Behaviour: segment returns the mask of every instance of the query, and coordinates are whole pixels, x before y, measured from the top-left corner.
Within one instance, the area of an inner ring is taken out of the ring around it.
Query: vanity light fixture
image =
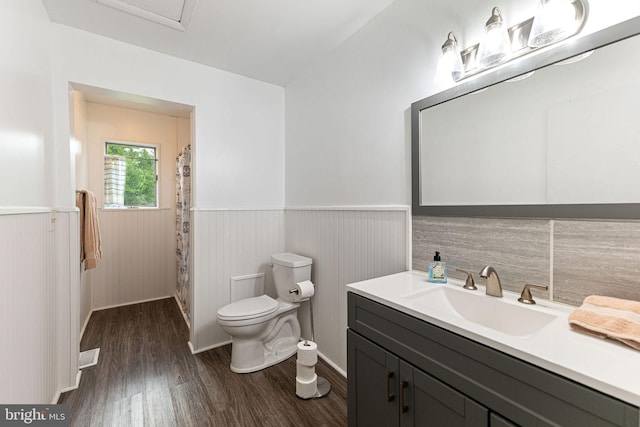
[[[440,59],[439,69],[446,73],[450,73],[450,77],[455,81],[460,80],[464,75],[464,66],[462,62],[461,53],[458,47],[457,40],[453,32],[450,32],[446,41],[442,46],[442,55]]]
[[[528,40],[528,46],[533,48],[546,46],[565,39],[575,34],[580,30],[584,20],[585,8],[581,1],[567,0],[540,0],[540,4],[534,18],[531,31]]]
[[[485,31],[484,40],[479,44],[478,61],[478,65],[483,68],[490,68],[501,64],[509,60],[512,54],[511,47],[511,41],[509,36],[507,27],[503,19],[498,7],[493,7],[491,16],[485,25]]]
[[[449,33],[448,38],[442,46],[442,56],[438,63],[437,79],[444,75],[456,82],[525,55],[536,50],[568,38],[578,33],[586,22],[588,7],[587,0],[539,0],[540,4],[535,16],[517,24],[507,28],[501,13],[498,7],[493,7],[491,16],[485,25],[485,37],[480,43],[471,46],[461,51],[453,32]]]

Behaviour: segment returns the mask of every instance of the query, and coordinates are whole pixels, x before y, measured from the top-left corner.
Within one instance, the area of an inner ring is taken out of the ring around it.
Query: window
[[[108,208],[139,207],[157,207],[157,151],[156,146],[128,143],[105,142],[104,174],[104,206]]]

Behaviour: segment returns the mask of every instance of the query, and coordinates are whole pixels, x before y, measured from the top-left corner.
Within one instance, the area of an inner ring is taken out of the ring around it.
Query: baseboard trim
[[[191,341],[187,342],[192,354],[196,354],[200,353],[220,347],[227,345],[232,343],[232,339],[224,342],[205,347],[201,349],[195,350]],[[318,351],[318,356],[331,367],[335,370],[341,375],[345,378],[347,377],[346,371],[345,371],[336,364],[322,353]]]
[[[325,362],[340,374],[345,378],[347,378],[347,376],[346,371],[345,371],[337,365],[334,362],[319,351],[318,352],[318,356]]]
[[[287,206],[283,209],[286,211],[405,211],[410,212],[410,205],[333,205],[335,206],[328,205],[326,206]]]
[[[196,350],[190,340],[188,343],[189,347],[193,355],[200,353],[230,344],[232,343],[232,340],[222,342],[202,348]]]
[[[92,315],[94,311],[93,308],[88,314],[81,329],[79,337],[79,342],[81,342],[85,331]]]
[[[174,298],[170,295],[166,295],[166,296],[159,297],[142,300],[131,302],[129,302],[102,307],[93,309],[92,312],[104,310],[114,308],[143,303],[161,300],[169,298]]]
[[[190,321],[186,314],[182,308],[182,305],[179,298],[177,294],[174,294],[174,298],[177,304],[179,310],[189,330],[191,329],[190,322]]]
[[[82,374],[82,370],[78,370],[76,377],[76,380],[75,385],[61,389],[57,391],[51,404],[57,404],[60,398],[61,394],[78,389],[79,387],[80,382]]]

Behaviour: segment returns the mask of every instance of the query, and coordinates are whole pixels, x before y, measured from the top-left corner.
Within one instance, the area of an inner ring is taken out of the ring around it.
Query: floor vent
[[[96,365],[98,362],[100,348],[93,349],[81,352],[79,358],[79,369],[81,369]]]

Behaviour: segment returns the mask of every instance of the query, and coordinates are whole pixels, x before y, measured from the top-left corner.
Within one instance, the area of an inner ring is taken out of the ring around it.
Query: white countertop
[[[447,312],[426,308],[405,295],[438,287],[449,287],[461,289],[463,282],[450,278],[447,284],[428,283],[426,273],[418,271],[408,271],[346,285],[347,290],[376,301],[410,315],[441,327],[571,379],[636,406],[640,407],[640,352],[613,340],[602,339],[572,330],[568,323],[568,316],[575,307],[551,302],[538,298],[536,306],[525,306],[517,301],[519,294],[505,291],[501,301],[530,309],[554,314],[558,317],[538,332],[528,337],[517,337],[488,328]],[[485,294],[485,288],[479,285],[477,291],[461,291]]]

